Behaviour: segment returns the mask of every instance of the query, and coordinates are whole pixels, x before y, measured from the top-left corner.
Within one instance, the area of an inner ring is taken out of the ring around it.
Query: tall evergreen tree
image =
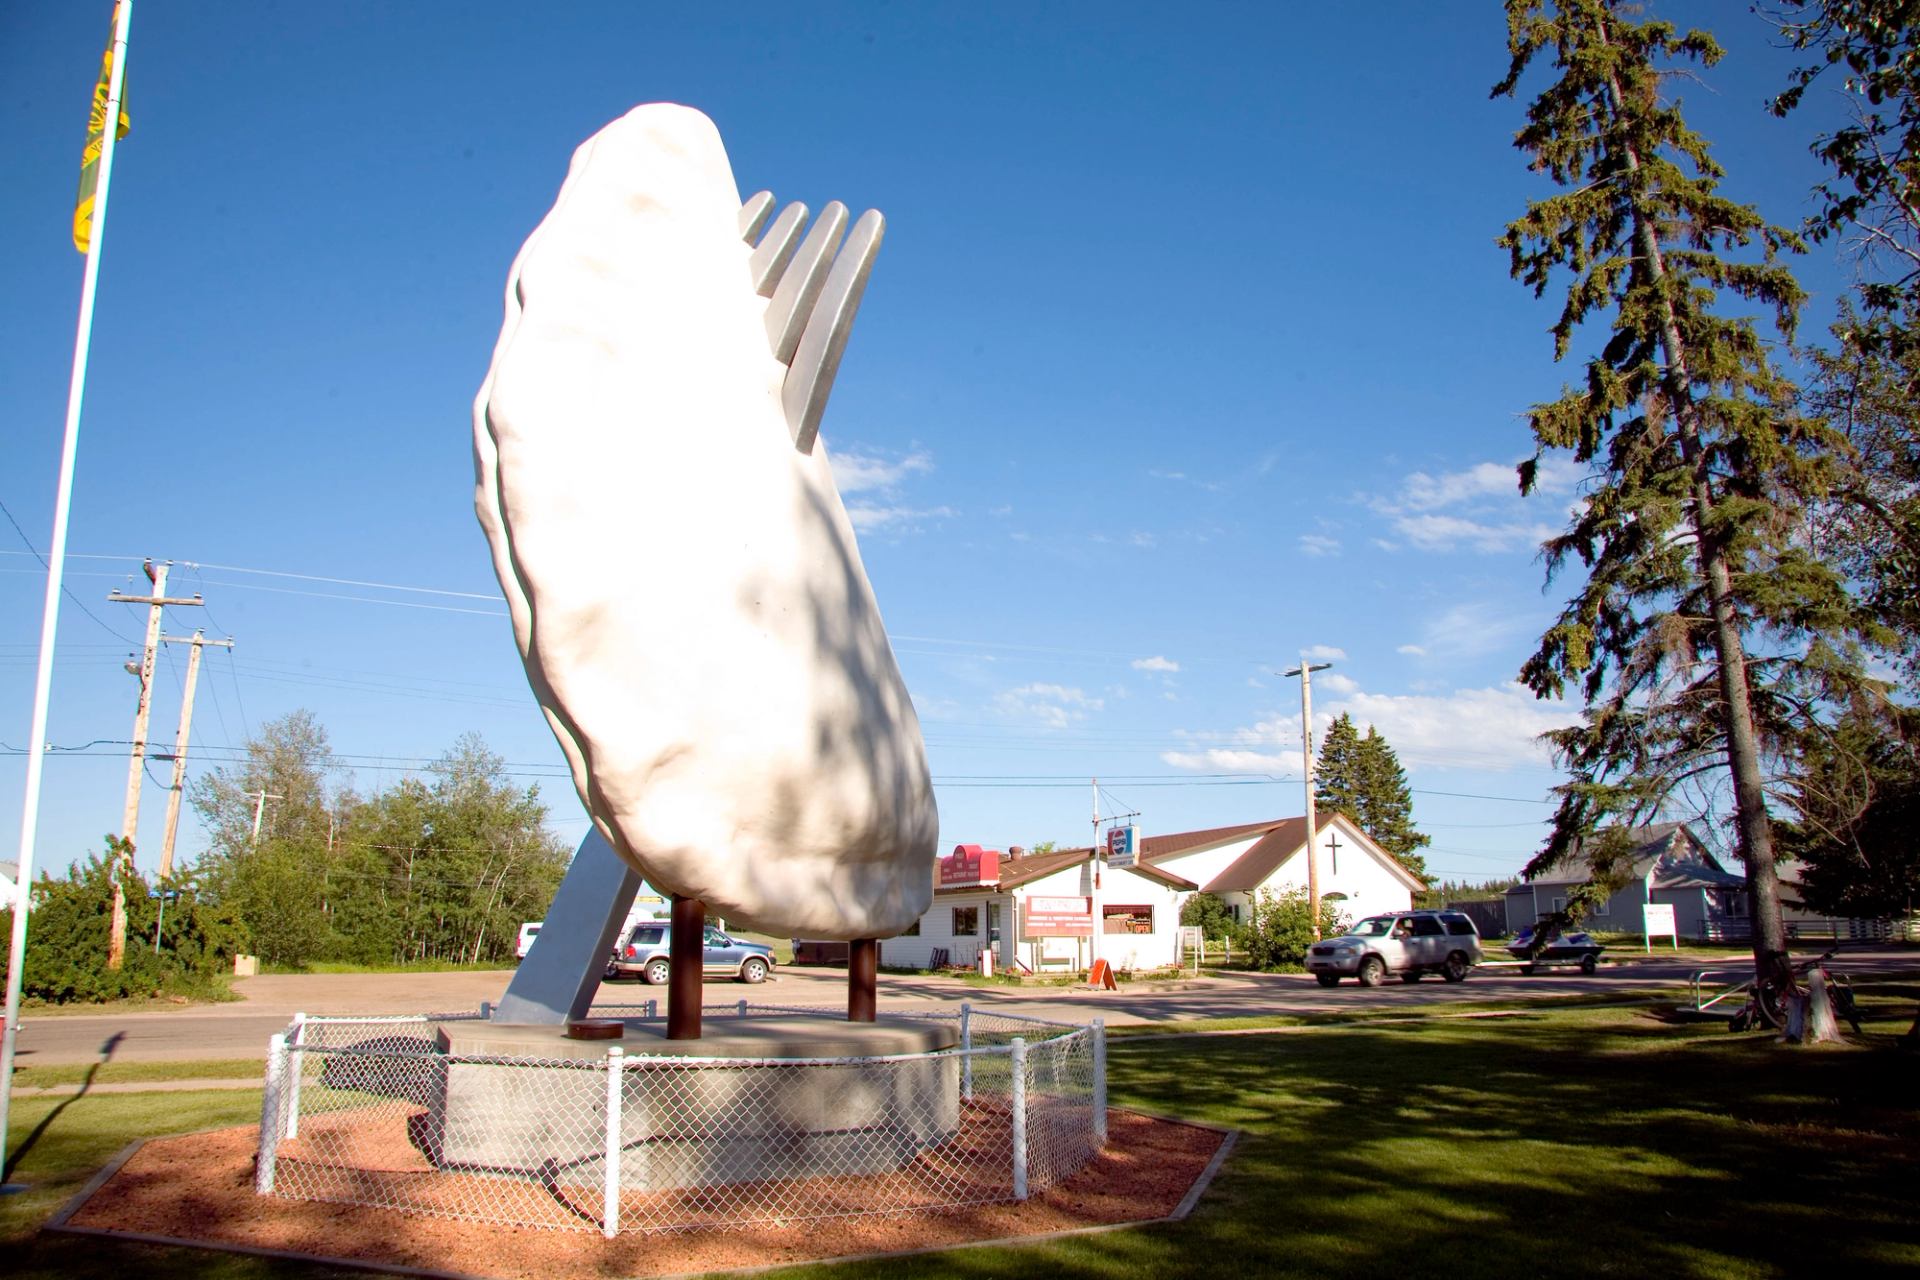
[[[1541,297],[1563,271],[1571,277],[1554,333],[1556,358],[1566,358],[1589,320],[1606,328],[1578,383],[1529,413],[1537,453],[1520,467],[1520,489],[1531,492],[1544,454],[1565,449],[1593,472],[1568,529],[1543,545],[1550,576],[1574,562],[1586,575],[1520,675],[1537,696],[1560,696],[1574,683],[1587,703],[1582,723],[1552,735],[1568,773],[1547,845],[1527,868],[1534,875],[1580,848],[1602,854],[1616,843],[1593,838],[1603,827],[1652,817],[1675,788],[1706,775],[1727,779],[1736,841],[1753,900],[1755,972],[1778,979],[1784,950],[1766,785],[1820,707],[1841,704],[1859,688],[1850,646],[1860,627],[1836,573],[1809,554],[1801,536],[1806,501],[1831,487],[1838,434],[1794,412],[1796,389],[1776,373],[1751,318],[1722,314],[1726,304],[1768,307],[1781,334],[1790,337],[1803,294],[1777,256],[1797,239],[1716,192],[1722,171],[1662,88],[1662,66],[1687,59],[1711,66],[1722,52],[1708,34],[1657,21],[1632,22],[1621,0],[1507,0],[1510,69],[1493,93],[1511,96],[1538,63],[1554,77],[1532,101],[1514,144],[1564,189],[1530,206],[1502,235],[1514,275]],[[1603,864],[1572,900],[1575,915],[1607,893],[1617,871]]]
[[[1416,875],[1426,879],[1425,860],[1413,851],[1430,844],[1430,839],[1413,828],[1411,792],[1395,752],[1371,724],[1363,739],[1346,712],[1329,724],[1315,768],[1315,801],[1317,813],[1344,812],[1372,839]]]
[[[1364,785],[1358,757],[1360,736],[1349,714],[1343,713],[1331,722],[1324,737],[1315,766],[1315,802],[1317,812],[1342,811],[1357,822],[1360,818]]]
[[[1378,844],[1422,880],[1428,877],[1424,858],[1415,851],[1432,843],[1430,837],[1414,829],[1411,789],[1394,750],[1376,728],[1370,726],[1366,736],[1360,742],[1356,753],[1362,782],[1362,828]]]

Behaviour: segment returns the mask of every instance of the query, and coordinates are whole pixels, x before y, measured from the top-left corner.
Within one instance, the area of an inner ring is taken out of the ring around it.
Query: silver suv
[[[650,985],[666,984],[670,971],[670,925],[664,921],[636,923],[607,963],[605,979],[638,977]],[[731,937],[716,927],[706,926],[703,939],[703,975],[735,978],[744,983],[757,984],[768,980],[776,963],[770,946]]]
[[[1414,982],[1429,973],[1438,973],[1448,982],[1460,982],[1482,958],[1478,934],[1470,917],[1458,911],[1419,910],[1373,916],[1359,921],[1343,936],[1312,945],[1305,964],[1323,987],[1334,987],[1344,975],[1355,977],[1362,986],[1373,987],[1384,981],[1388,973],[1397,973],[1403,982]]]

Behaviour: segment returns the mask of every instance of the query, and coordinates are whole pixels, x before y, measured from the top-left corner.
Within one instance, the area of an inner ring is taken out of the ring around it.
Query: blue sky
[[[1522,413],[1577,371],[1553,366],[1547,329],[1558,310],[1509,280],[1495,236],[1546,188],[1509,144],[1523,103],[1487,97],[1507,65],[1498,3],[792,5],[139,3],[132,30],[132,132],[117,153],[72,524],[67,603],[62,613],[38,861],[60,867],[118,826],[136,684],[122,669],[145,613],[103,597],[138,585],[141,556],[175,561],[173,591],[203,592],[208,608],[171,610],[166,629],[234,636],[233,654],[209,653],[195,715],[194,773],[217,764],[268,718],[309,707],[363,790],[384,786],[475,729],[552,803],[554,828],[573,841],[587,824],[523,677],[471,503],[470,402],[492,352],[507,264],[552,200],[574,145],[637,102],[685,101],[716,119],[743,190],[885,211],[889,231],[822,430],[929,744],[946,844],[1086,840],[1097,775],[1104,813],[1135,811],[1149,834],[1282,816],[1300,811],[1298,683],[1275,675],[1307,648],[1336,662],[1315,681],[1315,709],[1377,724],[1408,766],[1434,873],[1471,880],[1515,871],[1539,844],[1555,774],[1532,735],[1569,716],[1510,683],[1561,594],[1543,589],[1535,545],[1561,522],[1580,476],[1559,464],[1541,496],[1520,500],[1510,470],[1530,445]],[[0,221],[12,302],[0,312],[0,499],[38,550],[47,549],[82,260],[67,238],[87,102],[112,8],[102,1],[0,8],[0,136],[8,141]],[[1810,119],[1775,122],[1760,107],[1792,63],[1743,4],[1653,4],[1658,14],[1714,27],[1730,56],[1677,91],[1730,174],[1723,190],[1790,225],[1808,211]],[[13,529],[0,525],[0,816],[10,857],[21,803],[43,573]],[[1799,262],[1816,334],[1848,277],[1830,249]],[[152,737],[171,742],[185,654],[160,664]],[[166,794],[157,780],[144,791],[139,862],[155,862]],[[634,546],[604,566],[612,586],[670,548]]]

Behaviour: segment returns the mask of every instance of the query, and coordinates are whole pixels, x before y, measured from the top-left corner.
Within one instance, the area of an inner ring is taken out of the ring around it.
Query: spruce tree
[[[1362,785],[1361,826],[1371,838],[1410,871],[1424,880],[1428,877],[1424,859],[1414,851],[1431,843],[1430,837],[1414,829],[1411,791],[1397,756],[1385,738],[1371,725],[1365,738],[1360,741],[1356,753]]]
[[[1430,839],[1413,829],[1411,793],[1395,752],[1372,725],[1362,739],[1349,714],[1343,713],[1329,725],[1315,769],[1315,805],[1321,817],[1335,811],[1344,813],[1372,839],[1416,875],[1426,879],[1425,863],[1414,851],[1430,843]]]
[[[1584,578],[1520,674],[1536,696],[1559,697],[1572,685],[1585,697],[1584,721],[1551,737],[1568,773],[1547,844],[1526,870],[1535,875],[1580,849],[1595,861],[1591,882],[1572,895],[1571,918],[1608,893],[1623,839],[1595,839],[1600,830],[1654,818],[1677,789],[1705,777],[1728,782],[1736,843],[1752,896],[1756,973],[1779,979],[1784,949],[1766,785],[1824,706],[1838,705],[1857,691],[1856,619],[1836,573],[1809,554],[1801,536],[1807,504],[1830,488],[1838,436],[1822,423],[1795,414],[1796,389],[1770,366],[1767,342],[1738,307],[1765,307],[1788,339],[1803,295],[1777,254],[1799,246],[1793,235],[1716,192],[1722,171],[1662,88],[1662,67],[1689,59],[1711,67],[1721,52],[1709,34],[1631,20],[1617,0],[1507,0],[1510,69],[1493,94],[1511,96],[1537,63],[1553,77],[1531,102],[1514,145],[1563,189],[1530,205],[1502,236],[1514,275],[1541,297],[1563,272],[1570,278],[1553,332],[1556,358],[1566,358],[1590,322],[1603,330],[1577,384],[1529,412],[1537,452],[1519,468],[1522,493],[1533,490],[1541,457],[1563,449],[1592,470],[1568,528],[1542,546],[1549,577],[1575,563]]]
[[[1324,737],[1315,767],[1315,804],[1317,813],[1343,812],[1356,822],[1360,822],[1362,781],[1357,756],[1361,739],[1349,713],[1343,713],[1331,722]]]

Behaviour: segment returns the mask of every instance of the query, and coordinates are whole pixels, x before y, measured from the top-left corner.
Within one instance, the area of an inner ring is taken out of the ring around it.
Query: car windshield
[[[1385,936],[1392,929],[1393,917],[1372,917],[1363,920],[1352,927],[1348,932],[1350,936],[1371,937]]]

